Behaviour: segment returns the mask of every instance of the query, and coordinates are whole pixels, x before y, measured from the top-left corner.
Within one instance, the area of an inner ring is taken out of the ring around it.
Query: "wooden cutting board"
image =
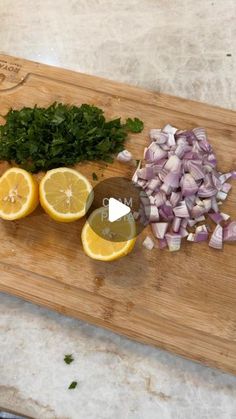
[[[104,263],[91,260],[82,252],[80,235],[84,220],[69,225],[54,223],[39,207],[32,216],[17,222],[0,222],[0,290],[58,311],[104,327],[142,342],[149,343],[211,366],[217,367],[236,374],[236,245],[225,245],[223,252],[209,248],[207,244],[184,244],[181,251],[174,253],[156,250],[150,252],[142,247],[142,239],[147,232],[140,237],[132,254],[125,258],[111,263]],[[89,103],[103,108],[107,116],[138,117],[144,121],[146,130],[141,134],[131,136],[126,146],[138,158],[142,157],[143,149],[148,142],[148,130],[169,123],[185,130],[197,126],[205,126],[218,158],[218,166],[221,171],[228,171],[236,168],[236,113],[230,111],[161,94],[70,71],[6,56],[0,54],[0,114],[4,115],[8,109],[35,105],[46,106],[55,101],[74,104]],[[97,163],[78,165],[79,170],[91,179],[94,171],[105,178],[112,176],[124,176],[131,177],[133,169],[117,162],[108,167]],[[222,209],[236,219],[236,194],[235,189]],[[2,163],[1,172],[8,166]]]

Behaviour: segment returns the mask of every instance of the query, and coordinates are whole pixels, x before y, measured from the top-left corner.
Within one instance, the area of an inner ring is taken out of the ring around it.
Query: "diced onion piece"
[[[188,218],[189,216],[189,214],[185,201],[180,201],[180,202],[173,210],[176,217],[184,218]]]
[[[225,213],[222,212],[220,213],[224,221],[228,221],[230,219],[230,215],[229,215]]]
[[[218,191],[217,195],[216,196],[218,200],[225,201],[227,197],[227,193],[226,193],[222,191]]]
[[[154,246],[155,243],[154,242],[148,235],[143,242],[143,246],[148,250],[152,250]]]
[[[204,140],[205,142],[207,139],[206,132],[204,128],[198,127],[196,128],[194,128],[193,131],[197,139],[200,141]]]
[[[151,226],[154,236],[159,239],[163,239],[164,238],[168,228],[168,223],[166,222],[160,222],[156,223],[152,223]]]
[[[215,229],[211,237],[209,244],[210,247],[217,249],[222,249],[223,247],[223,230],[222,226],[218,224]]]
[[[181,165],[182,167],[181,161],[178,156],[174,155],[170,157],[169,158],[164,166],[167,171],[172,171],[179,172],[181,169]]]
[[[163,129],[162,131],[165,133],[170,134],[174,134],[172,135],[176,134],[177,130],[178,132],[178,129],[174,127],[169,124],[167,124]]]
[[[232,187],[232,185],[228,183],[224,183],[222,186],[221,191],[227,194],[228,194]]]
[[[228,241],[231,242],[236,241],[236,221],[232,221],[229,225],[224,228],[223,237],[224,241]]]
[[[126,149],[117,154],[117,160],[121,162],[128,162],[132,160],[133,158],[132,154],[127,150]]]
[[[186,175],[185,173],[182,179],[183,179],[182,188],[182,192],[183,196],[187,197],[188,196],[194,195],[198,190],[198,186],[196,182],[190,173],[187,173]]]
[[[189,234],[186,228],[182,227],[181,227],[179,231],[179,233],[183,239],[184,238],[187,237]]]
[[[165,236],[166,242],[167,240],[168,247],[170,251],[178,251],[180,248],[181,244],[181,240],[182,238],[180,234],[167,233]]]
[[[195,235],[192,233],[190,233],[187,238],[187,241],[191,241],[194,242]]]
[[[223,221],[223,217],[222,217],[221,213],[217,213],[219,212],[215,213],[209,213],[209,217],[217,224],[219,224]]]

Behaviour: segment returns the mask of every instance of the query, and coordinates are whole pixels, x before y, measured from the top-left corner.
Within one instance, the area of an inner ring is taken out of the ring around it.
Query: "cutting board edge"
[[[110,79],[107,79],[99,76],[83,73],[63,67],[59,67],[52,64],[46,64],[35,61],[0,53],[0,62],[2,57],[3,58],[25,64],[27,71],[19,80],[19,82],[15,87],[19,84],[24,84],[24,80],[30,73],[38,75],[44,74],[45,69],[55,76],[56,75],[55,79],[65,81],[65,75],[70,76],[77,83],[79,79],[81,79],[79,85],[99,91],[114,94],[114,89],[123,91],[121,97],[130,99],[132,97],[134,101],[150,104],[174,111],[182,112],[187,115],[193,115],[208,120],[219,122],[219,117],[225,118],[228,122],[224,122],[228,125],[236,126],[236,114],[235,110],[231,110],[205,103],[196,101],[189,99],[175,96],[129,84]],[[63,77],[58,76],[58,72],[63,73]],[[98,83],[99,85],[99,89],[93,87]],[[145,97],[145,101],[141,101],[141,97]],[[0,89],[0,94],[5,91]],[[44,71],[41,70],[43,66]],[[13,90],[11,88],[6,90]]]

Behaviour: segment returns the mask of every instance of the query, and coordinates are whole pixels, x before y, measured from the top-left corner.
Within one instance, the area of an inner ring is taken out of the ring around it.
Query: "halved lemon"
[[[46,213],[55,220],[61,222],[71,222],[83,217],[93,201],[93,190],[89,181],[80,173],[74,169],[64,168],[56,168],[58,169],[49,170],[40,182],[40,202]]]
[[[0,181],[0,218],[7,220],[16,220],[24,217],[30,214],[37,206],[39,202],[38,191],[38,184],[32,175],[26,171],[22,169],[18,168],[10,168],[1,176]]]
[[[95,210],[89,217],[83,228],[81,237],[84,250],[87,255],[94,259],[105,261],[111,261],[125,256],[132,251],[136,241],[136,236],[135,238],[136,231],[135,222],[131,214],[125,218],[124,217],[114,222],[110,222],[108,219],[108,209],[103,207]]]

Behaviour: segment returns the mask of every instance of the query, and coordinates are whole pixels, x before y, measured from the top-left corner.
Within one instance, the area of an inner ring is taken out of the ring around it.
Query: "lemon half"
[[[84,250],[87,255],[94,259],[105,261],[111,261],[125,256],[132,251],[136,241],[136,228],[134,219],[132,217],[128,217],[125,222],[122,218],[114,223],[109,221],[107,215],[108,210],[103,207],[95,210],[89,217],[83,228],[81,237]]]
[[[36,181],[32,175],[26,171],[22,169],[18,168],[11,168],[6,171],[0,179],[0,218],[7,220],[16,220],[24,217],[30,214],[37,206],[39,202],[38,193],[38,185]]]
[[[46,213],[55,220],[61,222],[71,222],[83,217],[93,201],[93,190],[89,181],[80,173],[74,169],[64,168],[56,168],[58,169],[49,170],[40,182],[40,202]]]

